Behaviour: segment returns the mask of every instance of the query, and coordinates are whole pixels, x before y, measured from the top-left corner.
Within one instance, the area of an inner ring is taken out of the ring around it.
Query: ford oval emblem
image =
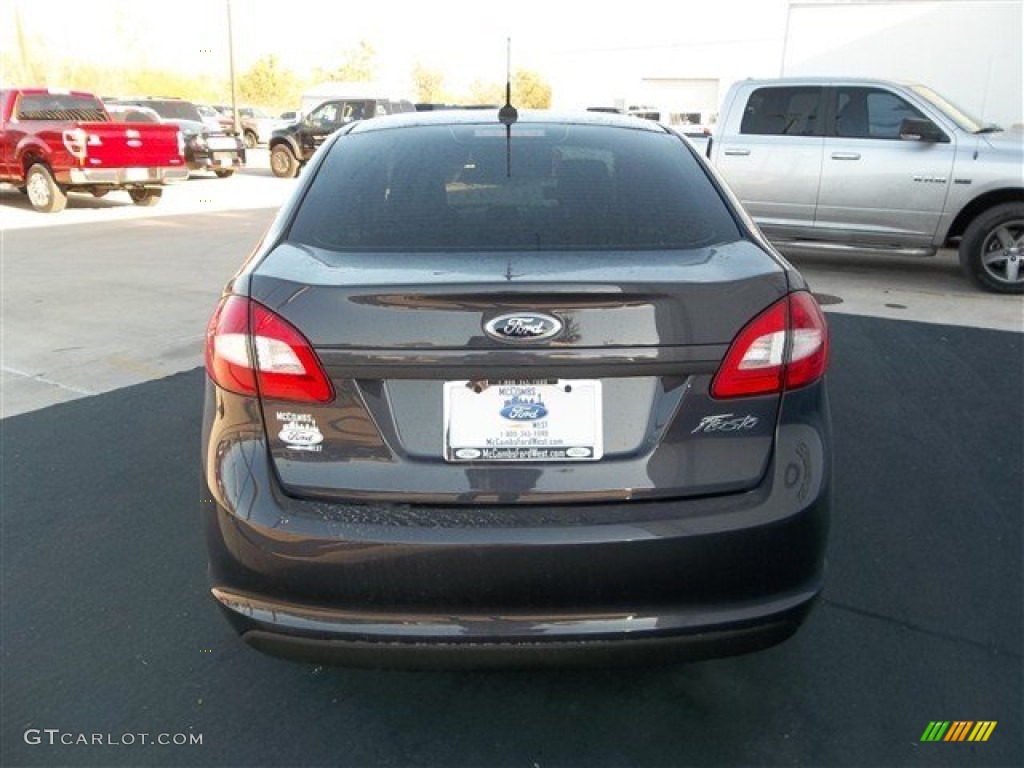
[[[536,421],[545,417],[548,412],[545,406],[541,403],[527,403],[509,402],[505,407],[501,409],[500,413],[503,418],[514,421]]]
[[[548,340],[558,335],[563,329],[562,321],[550,315],[538,313],[522,312],[502,315],[491,320],[485,324],[484,329],[485,333],[492,338],[501,341],[515,343],[527,343]]]

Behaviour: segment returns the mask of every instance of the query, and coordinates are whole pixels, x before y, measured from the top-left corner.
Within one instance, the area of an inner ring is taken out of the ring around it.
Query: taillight
[[[102,140],[99,135],[87,133],[84,129],[77,127],[76,128],[63,130],[62,135],[62,140],[65,147],[70,154],[80,161],[86,159],[88,146],[102,146]]]
[[[332,386],[308,341],[288,322],[260,304],[239,296],[228,296],[223,299],[211,319],[207,330],[206,351],[206,369],[212,380],[221,387],[235,393],[272,399],[303,402],[329,402],[334,396]]]
[[[802,291],[791,294],[772,305],[744,327],[732,343],[711,387],[712,396],[718,398],[733,398],[775,393],[804,386],[821,378],[826,371],[828,354],[828,332],[824,315],[810,293]]]
[[[86,157],[88,137],[85,131],[79,127],[72,129],[65,129],[62,133],[62,138],[64,146],[71,155],[77,159],[81,160]]]

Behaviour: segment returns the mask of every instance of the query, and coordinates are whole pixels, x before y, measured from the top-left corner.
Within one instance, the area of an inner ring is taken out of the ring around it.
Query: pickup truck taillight
[[[65,129],[62,135],[64,145],[70,154],[77,159],[82,160],[87,156],[87,146],[98,146],[102,144],[100,137],[94,134],[88,134],[83,128]]]

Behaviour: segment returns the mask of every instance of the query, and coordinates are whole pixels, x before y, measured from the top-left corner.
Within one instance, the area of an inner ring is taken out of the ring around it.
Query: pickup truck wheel
[[[271,169],[274,175],[280,178],[294,178],[298,173],[299,165],[297,159],[289,148],[286,145],[280,144],[271,149],[270,161]]]
[[[977,216],[966,229],[959,248],[961,265],[967,275],[981,287],[992,292],[1019,294],[1024,292],[1024,203],[1009,203],[996,206]]]
[[[250,131],[244,131],[244,144],[247,149],[256,149],[258,142],[258,137],[254,132]]]
[[[67,201],[67,196],[54,179],[49,169],[43,163],[36,163],[29,168],[26,178],[26,189],[31,205],[38,211],[47,213],[58,212],[65,208]]]
[[[133,203],[138,206],[147,207],[155,206],[160,201],[162,194],[162,190],[158,189],[133,189],[129,191],[129,195]]]
[[[231,177],[234,173],[234,169],[219,169],[214,171],[218,178],[227,178]]]

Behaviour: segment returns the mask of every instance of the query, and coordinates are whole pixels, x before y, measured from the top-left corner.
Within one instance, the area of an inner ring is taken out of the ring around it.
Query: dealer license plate
[[[603,456],[602,397],[601,381],[596,380],[531,380],[527,381],[445,381],[443,392],[444,450],[446,460],[452,462],[477,461],[499,462],[520,461],[595,461]]]
[[[126,167],[124,176],[125,180],[130,182],[135,181],[147,181],[149,178],[149,172],[147,168],[138,168],[132,167],[127,169]]]

